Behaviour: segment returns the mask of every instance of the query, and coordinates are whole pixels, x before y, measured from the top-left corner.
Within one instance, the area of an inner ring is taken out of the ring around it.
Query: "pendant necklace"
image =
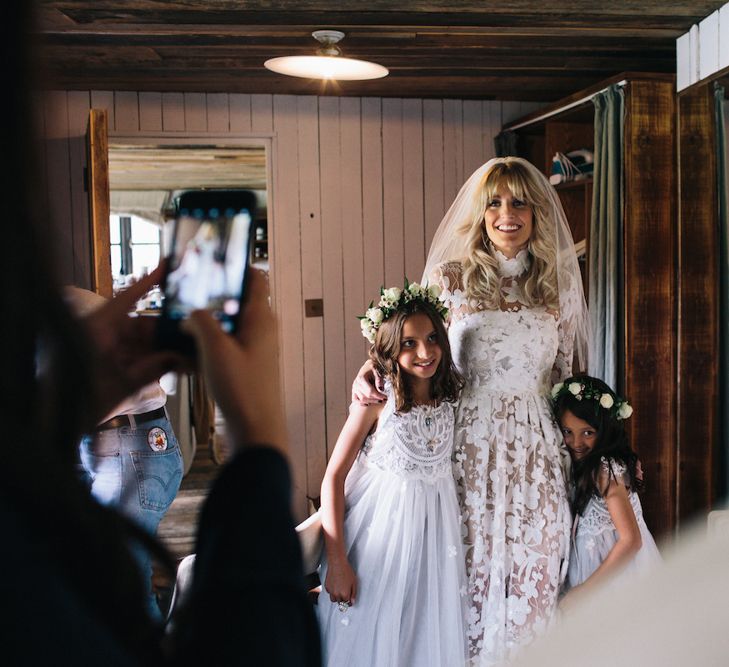
[[[424,420],[425,426],[427,430],[426,435],[428,438],[426,445],[427,450],[432,453],[435,449],[437,442],[435,438],[433,433],[432,428],[434,424],[434,417],[432,416],[432,412],[434,408],[430,406],[425,406],[426,414]]]

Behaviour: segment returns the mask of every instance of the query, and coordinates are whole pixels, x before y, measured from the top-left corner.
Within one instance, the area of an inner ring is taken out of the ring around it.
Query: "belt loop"
[[[137,427],[136,419],[134,414],[130,414],[126,415],[128,416],[130,423],[132,429],[135,430]]]

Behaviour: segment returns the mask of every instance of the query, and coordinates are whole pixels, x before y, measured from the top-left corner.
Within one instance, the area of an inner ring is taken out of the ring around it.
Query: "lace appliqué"
[[[466,627],[470,657],[474,665],[491,665],[511,658],[517,649],[545,630],[555,610],[559,588],[564,578],[572,524],[567,497],[568,454],[551,415],[548,398],[553,377],[567,377],[571,370],[572,350],[558,314],[543,307],[526,307],[522,295],[523,274],[503,278],[501,308],[493,310],[468,300],[464,292],[461,264],[451,262],[435,269],[445,303],[451,310],[449,334],[454,362],[466,380],[456,417],[454,471],[463,514],[468,584]]]
[[[432,480],[452,475],[451,458],[453,445],[454,423],[454,405],[444,402],[436,407],[424,406],[415,406],[408,412],[400,414],[394,411],[394,398],[391,394],[380,418],[380,423],[376,432],[368,437],[363,445],[361,458],[364,463],[409,479]]]
[[[530,266],[531,262],[529,256],[528,251],[524,249],[518,252],[514,258],[507,258],[501,251],[496,250],[494,254],[499,264],[499,272],[502,277],[507,278],[516,278],[526,273]]]

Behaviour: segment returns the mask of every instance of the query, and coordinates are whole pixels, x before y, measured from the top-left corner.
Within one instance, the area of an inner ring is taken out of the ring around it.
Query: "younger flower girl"
[[[446,312],[438,297],[439,288],[408,284],[404,290],[393,288],[383,291],[378,307],[370,308],[362,319],[362,332],[373,344],[369,354],[379,372],[387,379],[388,400],[383,404],[364,406],[354,403],[334,449],[322,485],[321,519],[327,552],[320,572],[325,591],[319,596],[318,611],[323,636],[325,664],[332,666],[458,666],[466,662],[461,599],[465,583],[458,504],[451,467],[454,421],[454,405],[463,382],[453,366],[443,319]]]
[[[554,411],[573,461],[573,512],[575,516],[568,573],[568,591],[561,604],[562,608],[568,607],[579,597],[610,579],[652,567],[661,560],[657,547],[646,525],[637,491],[642,485],[642,475],[637,456],[630,447],[623,423],[632,413],[632,408],[626,400],[619,397],[600,379],[581,375],[555,385],[552,391]]]

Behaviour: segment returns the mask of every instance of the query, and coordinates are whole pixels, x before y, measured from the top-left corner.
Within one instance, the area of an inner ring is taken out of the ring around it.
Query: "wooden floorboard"
[[[157,536],[169,551],[177,564],[186,556],[194,553],[199,515],[213,482],[222,467],[213,460],[210,446],[198,446],[191,467],[183,479],[177,495],[159,526]],[[173,577],[163,569],[155,566],[153,574],[153,583],[163,607],[168,603],[174,583]],[[222,438],[222,434],[216,434],[215,438]]]

